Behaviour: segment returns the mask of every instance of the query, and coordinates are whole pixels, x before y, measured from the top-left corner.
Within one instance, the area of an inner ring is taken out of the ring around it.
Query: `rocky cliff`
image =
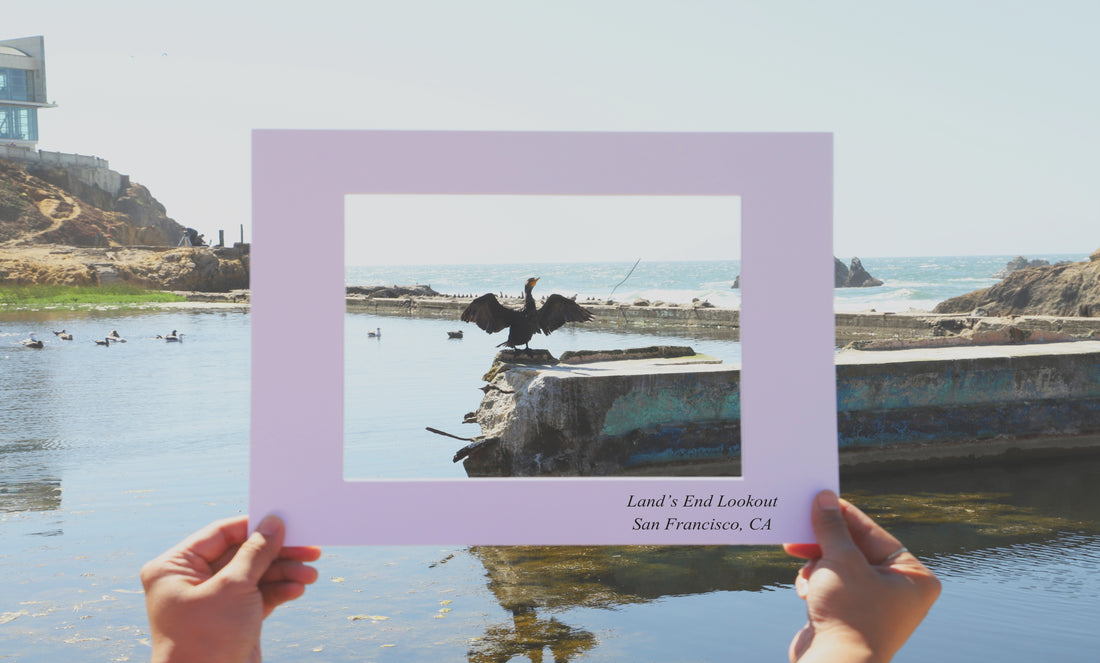
[[[996,316],[1017,315],[1039,315],[1081,317],[1100,317],[1100,250],[1096,250],[1088,261],[1028,267],[1012,272],[999,284],[941,302],[934,310],[935,313],[966,313],[980,309],[986,315]]]
[[[221,291],[248,288],[249,268],[247,247],[213,250],[209,247],[174,249],[185,228],[167,216],[166,210],[143,185],[126,181],[121,194],[116,197],[76,179],[62,167],[31,165],[0,159],[0,284],[53,283],[71,285],[93,285],[124,281],[151,288]]]

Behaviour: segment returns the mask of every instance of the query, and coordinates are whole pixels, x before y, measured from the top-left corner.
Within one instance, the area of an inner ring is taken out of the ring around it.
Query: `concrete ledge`
[[[919,312],[893,313],[863,312],[859,313],[836,313],[835,320],[838,345],[869,339],[894,339],[905,341],[946,335],[945,329],[965,329],[996,321],[1027,331],[1068,335],[1077,337],[1100,336],[1100,318],[1072,318],[1041,316],[1018,316],[1011,318],[982,318],[965,315],[948,315]],[[584,325],[589,328],[647,330],[687,330],[733,340],[739,339],[739,310],[687,305],[637,306],[626,304],[609,305],[593,301],[579,302],[595,314],[595,318]],[[450,296],[430,297],[373,298],[362,295],[348,295],[347,300],[348,311],[361,311],[379,315],[457,319],[472,299]],[[515,308],[522,308],[522,300],[515,298],[501,301]]]
[[[227,292],[172,291],[175,294],[185,296],[188,302],[205,303],[227,303],[243,305],[248,305],[250,302],[250,290],[232,290]]]
[[[739,310],[685,306],[642,307],[623,304],[609,305],[588,301],[580,301],[582,305],[594,313],[596,318],[585,325],[591,327],[655,326],[718,328],[739,329]],[[469,298],[441,297],[372,298],[361,295],[348,295],[347,300],[348,310],[363,311],[381,315],[396,315],[414,317],[444,317],[457,319],[473,299]],[[523,303],[519,298],[502,300],[503,305],[521,308]]]
[[[1026,346],[987,346],[879,352],[846,351],[837,356],[838,442],[843,465],[887,464],[912,466],[1024,454],[1058,455],[1100,448],[1100,340]],[[625,474],[686,475],[739,473],[740,447],[739,367],[731,365],[697,363],[698,356],[565,365],[511,365],[490,374],[493,382],[475,416],[488,443],[464,461],[470,475],[606,475]]]

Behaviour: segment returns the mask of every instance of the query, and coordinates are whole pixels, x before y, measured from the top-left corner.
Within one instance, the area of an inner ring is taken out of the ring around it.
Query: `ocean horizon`
[[[535,296],[557,293],[572,297],[629,303],[640,299],[685,305],[697,299],[724,308],[740,308],[740,291],[731,287],[741,265],[739,260],[641,262],[577,263],[561,262],[541,263],[401,265],[351,265],[346,268],[347,285],[427,285],[444,295],[475,295],[491,292],[520,297],[524,281],[531,276],[540,277]],[[883,286],[835,289],[834,309],[838,312],[878,311],[884,312],[930,311],[942,301],[999,283],[995,276],[1015,255],[991,255],[987,256],[935,256],[860,258],[865,269],[874,277],[883,281]],[[1088,253],[1028,255],[1028,260],[1042,259],[1051,262],[1088,260]],[[838,256],[847,266],[852,261]]]

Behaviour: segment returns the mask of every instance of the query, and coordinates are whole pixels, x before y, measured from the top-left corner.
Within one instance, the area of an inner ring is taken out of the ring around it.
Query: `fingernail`
[[[823,511],[840,511],[840,504],[837,496],[832,490],[826,490],[820,492],[817,496],[817,507]]]
[[[265,536],[274,536],[282,525],[282,521],[277,515],[272,514],[265,517],[260,523],[257,528],[258,531]]]

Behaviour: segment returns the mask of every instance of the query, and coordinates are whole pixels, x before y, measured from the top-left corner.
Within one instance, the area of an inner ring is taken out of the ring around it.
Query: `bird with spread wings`
[[[531,277],[525,284],[524,309],[518,310],[503,306],[491,292],[473,300],[461,314],[462,322],[474,322],[478,327],[490,334],[509,329],[508,339],[497,346],[507,346],[517,351],[520,345],[525,346],[523,351],[533,357],[528,344],[536,332],[548,335],[568,322],[584,322],[593,319],[593,314],[570,299],[558,294],[550,295],[540,308],[536,306],[532,291],[539,278]]]

